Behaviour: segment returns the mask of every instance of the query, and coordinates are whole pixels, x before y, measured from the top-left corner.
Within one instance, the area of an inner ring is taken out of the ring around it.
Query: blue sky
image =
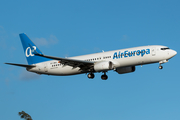
[[[80,0],[68,0],[64,1],[56,0],[40,0],[36,1],[12,0],[0,1],[0,49],[1,57],[0,72],[1,76],[0,85],[0,120],[7,120],[14,119],[19,120],[18,112],[23,110],[31,115],[34,120],[51,120],[55,119],[70,120],[138,120],[180,120],[180,96],[179,65],[178,61],[180,58],[178,54],[166,64],[163,64],[164,70],[158,70],[158,64],[154,64],[141,66],[137,66],[135,72],[122,75],[112,71],[108,72],[109,79],[106,82],[100,79],[101,73],[95,74],[95,79],[89,80],[85,74],[72,76],[54,76],[38,75],[26,72],[23,68],[16,67],[3,64],[5,62],[21,63],[25,64],[27,63],[24,55],[22,46],[19,37],[19,33],[26,33],[39,47],[43,53],[51,56],[68,57],[106,51],[145,45],[165,45],[178,52],[180,49],[180,13],[180,0],[135,0],[128,0],[124,1],[112,0],[92,0],[88,1]]]

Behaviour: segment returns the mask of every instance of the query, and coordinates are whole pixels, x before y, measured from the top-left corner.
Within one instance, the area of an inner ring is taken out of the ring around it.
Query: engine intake
[[[99,62],[94,64],[94,70],[97,72],[109,70],[112,70],[113,68],[113,63],[110,61],[102,61],[104,62]]]
[[[121,74],[133,72],[135,71],[135,66],[131,66],[133,67],[128,67],[116,68],[116,72],[118,72],[118,74]]]

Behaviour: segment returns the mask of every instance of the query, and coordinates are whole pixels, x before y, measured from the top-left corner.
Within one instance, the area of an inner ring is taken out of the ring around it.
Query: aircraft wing
[[[77,60],[77,59],[63,58],[50,56],[39,54],[36,53],[35,55],[43,57],[52,59],[57,60],[59,60],[60,63],[64,65],[72,66],[74,68],[79,67],[83,70],[86,70],[92,68],[90,67],[94,65],[94,62],[89,61]]]
[[[4,63],[6,64],[18,66],[23,67],[27,67],[25,68],[30,67],[36,67],[36,65],[31,65],[21,64],[9,63]]]

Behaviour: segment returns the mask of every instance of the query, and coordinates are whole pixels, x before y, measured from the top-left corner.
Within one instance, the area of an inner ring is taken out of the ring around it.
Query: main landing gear
[[[104,71],[104,75],[101,76],[102,81],[103,80],[107,80],[108,78],[108,77]]]
[[[92,79],[96,76],[92,73],[90,73],[86,76],[90,79]]]
[[[102,80],[107,80],[108,79],[108,75],[107,77],[106,72],[104,72],[104,73],[101,77]],[[93,79],[95,77],[94,73],[90,73],[86,76],[90,79]]]

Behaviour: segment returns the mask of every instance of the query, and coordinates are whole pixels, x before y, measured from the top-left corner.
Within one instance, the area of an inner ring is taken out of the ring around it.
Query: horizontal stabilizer
[[[36,67],[36,65],[31,65],[21,64],[9,63],[5,63],[5,64],[18,66],[23,67],[29,68],[32,67]]]

